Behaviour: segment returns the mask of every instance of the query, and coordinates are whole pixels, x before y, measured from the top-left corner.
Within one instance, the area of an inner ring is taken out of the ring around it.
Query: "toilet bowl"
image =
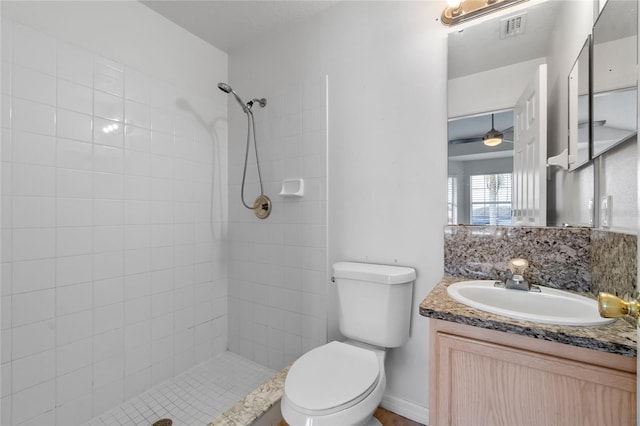
[[[385,350],[357,342],[343,342],[333,341],[308,352],[296,361],[289,371],[285,383],[285,388],[281,406],[283,416],[289,425],[294,426],[300,425],[315,426],[381,425],[372,415],[381,402],[386,386],[386,378],[384,366]]]

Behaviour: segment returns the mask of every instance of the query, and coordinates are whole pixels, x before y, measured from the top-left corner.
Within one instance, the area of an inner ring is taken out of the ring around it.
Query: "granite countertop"
[[[290,365],[280,371],[267,381],[261,385],[235,404],[235,405],[212,421],[208,426],[228,426],[251,425],[279,401],[283,395],[285,379],[290,367]]]
[[[447,295],[446,288],[452,283],[466,280],[466,278],[445,276],[421,303],[419,310],[421,315],[426,317],[511,333],[606,352],[632,357],[637,355],[636,343],[637,335],[635,326],[623,319],[619,319],[609,325],[594,327],[566,326],[550,325],[518,320],[485,312],[469,307],[454,300]]]

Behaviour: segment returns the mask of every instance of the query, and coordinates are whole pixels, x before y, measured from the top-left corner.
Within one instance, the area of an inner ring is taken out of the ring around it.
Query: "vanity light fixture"
[[[462,12],[462,8],[461,6],[462,0],[447,0],[447,10],[450,10],[451,16],[457,16]]]
[[[492,123],[491,131],[490,129],[483,137],[483,144],[491,147],[496,146],[502,143],[503,139],[503,133],[497,131],[494,127],[494,113],[491,117]]]
[[[452,26],[483,15],[523,2],[528,0],[447,0],[447,6],[441,15],[441,22],[445,25]]]

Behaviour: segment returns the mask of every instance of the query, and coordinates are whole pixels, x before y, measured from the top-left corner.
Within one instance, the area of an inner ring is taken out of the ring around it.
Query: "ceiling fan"
[[[491,129],[484,133],[474,136],[463,138],[450,139],[449,144],[461,144],[481,142],[488,146],[494,146],[498,145],[502,142],[513,143],[513,126],[512,126],[501,131],[495,130],[494,119],[494,114],[491,114]]]

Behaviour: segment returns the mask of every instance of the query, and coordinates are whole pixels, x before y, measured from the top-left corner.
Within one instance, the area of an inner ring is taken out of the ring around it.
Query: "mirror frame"
[[[590,33],[586,39],[570,71],[568,78],[568,153],[569,157],[568,166],[569,171],[574,171],[591,162],[593,156],[592,133],[592,45],[592,38]],[[586,158],[579,155],[580,131],[581,124],[585,124],[587,128],[587,149]],[[587,110],[587,119],[586,123],[580,123],[581,104],[580,100],[581,96],[586,96]],[[586,78],[587,92],[582,95],[580,89],[585,77],[579,64],[586,59],[587,65],[587,73]]]

